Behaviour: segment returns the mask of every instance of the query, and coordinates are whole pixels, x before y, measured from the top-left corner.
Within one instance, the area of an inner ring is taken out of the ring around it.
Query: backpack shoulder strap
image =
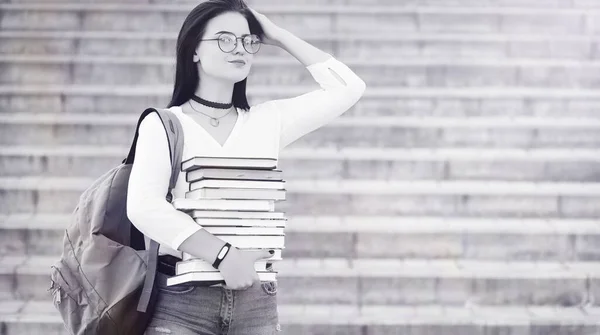
[[[132,164],[135,158],[135,150],[139,134],[139,128],[141,123],[146,116],[155,111],[159,116],[162,122],[166,132],[169,148],[172,171],[167,199],[170,202],[172,198],[171,190],[175,187],[181,166],[181,161],[183,149],[184,137],[183,130],[180,122],[176,115],[168,109],[148,108],[139,117],[134,138],[127,157],[123,161],[124,164]]]
[[[165,128],[169,145],[171,161],[172,171],[169,188],[169,192],[167,196],[167,201],[172,202],[172,190],[175,186],[180,172],[181,172],[181,164],[184,140],[183,142],[183,135],[184,137],[182,126],[177,116],[167,109],[157,109],[157,111]]]
[[[132,164],[135,158],[135,150],[139,133],[139,128],[143,119],[152,112],[156,112],[159,116],[162,122],[166,132],[169,148],[172,170],[169,187],[166,197],[168,202],[172,202],[172,191],[176,184],[181,168],[181,162],[183,149],[184,139],[183,129],[179,120],[170,110],[166,109],[148,108],[139,117],[133,142],[128,155],[123,161],[124,164]],[[157,268],[159,243],[151,239],[147,256],[147,270],[146,275],[137,307],[138,312],[146,313],[150,304],[152,296],[156,294],[154,284]],[[136,238],[143,240],[143,236],[137,229],[133,229],[134,232],[133,239],[135,234],[141,235]]]

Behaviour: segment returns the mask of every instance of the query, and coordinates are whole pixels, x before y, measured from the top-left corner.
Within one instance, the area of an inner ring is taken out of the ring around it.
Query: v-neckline
[[[208,137],[217,145],[221,148],[224,148],[234,137],[241,121],[241,114],[236,106],[235,109],[237,116],[236,120],[233,127],[225,141],[221,144],[201,125],[195,121],[192,117],[186,114],[181,106],[177,106],[180,113],[184,115],[187,118],[196,126]]]

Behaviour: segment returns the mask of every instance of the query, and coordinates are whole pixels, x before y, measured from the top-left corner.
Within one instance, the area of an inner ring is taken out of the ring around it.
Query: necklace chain
[[[211,126],[216,127],[218,127],[220,123],[220,119],[226,116],[231,113],[232,109],[231,109],[225,114],[224,115],[217,118],[202,112],[194,108],[190,101],[188,101],[188,103],[193,110],[206,116],[210,118],[210,122]]]

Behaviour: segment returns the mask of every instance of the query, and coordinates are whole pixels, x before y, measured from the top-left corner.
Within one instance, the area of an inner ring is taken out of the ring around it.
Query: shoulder
[[[244,112],[252,118],[272,117],[278,113],[278,108],[275,100],[268,100],[251,106],[249,110]]]
[[[150,113],[141,121],[138,132],[140,137],[148,138],[152,138],[154,141],[162,139],[166,140],[167,138],[164,124],[157,112]],[[173,113],[181,122],[181,119],[173,109],[168,109],[173,112]]]
[[[153,112],[144,117],[140,124],[140,132],[143,131],[154,129],[158,129],[163,126],[162,125],[160,118],[157,113]]]
[[[140,124],[140,128],[149,129],[149,128],[156,129],[162,129],[163,125],[160,117],[157,112],[152,112],[145,117]],[[178,119],[182,122],[182,119],[179,114],[181,109],[174,106],[169,108],[162,108],[161,110],[165,111],[165,110],[170,112]]]
[[[252,105],[248,111],[250,113],[254,113],[252,112],[258,113],[262,113],[267,111],[272,108],[272,105],[274,100],[270,100],[262,102]]]

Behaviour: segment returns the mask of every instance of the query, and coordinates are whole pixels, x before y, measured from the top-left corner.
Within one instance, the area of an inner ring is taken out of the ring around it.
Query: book
[[[202,179],[203,180],[196,181],[189,184],[189,190],[192,191],[197,189],[206,188],[232,188],[255,189],[270,189],[268,190],[276,189],[280,190],[285,189],[285,181],[258,181],[236,180]]]
[[[275,251],[273,255],[269,258],[263,258],[269,262],[274,261],[281,261],[282,259],[282,249],[272,249]],[[183,252],[182,262],[183,261],[195,260],[197,261],[206,263],[205,261],[190,254]],[[240,248],[240,250],[259,250],[255,248],[250,248],[244,249]],[[212,268],[212,262],[210,265]],[[214,270],[214,268],[211,269]]]
[[[270,227],[243,227],[221,226],[213,226],[203,225],[203,228],[208,232],[214,235],[225,235],[248,236],[284,236],[284,228]]]
[[[217,287],[225,284],[224,278],[221,273],[217,270],[212,272],[192,272],[184,274],[171,277],[167,279],[167,286],[172,286],[184,283],[193,283],[199,286]],[[277,281],[277,271],[261,271],[257,272],[260,282],[271,281]]]
[[[287,220],[285,219],[262,220],[258,219],[237,219],[215,218],[204,218],[200,217],[198,218],[194,218],[195,222],[204,227],[210,226],[217,227],[271,227],[276,228],[278,227],[285,228]]]
[[[255,261],[254,267],[261,281],[276,281],[277,273],[272,265],[280,261],[284,245],[287,220],[282,212],[275,212],[275,202],[286,198],[285,182],[282,178],[282,170],[276,170],[277,160],[272,158],[195,157],[182,162],[182,170],[186,172],[186,181],[190,184],[184,198],[176,198],[172,203],[175,208],[189,215],[208,232],[237,248],[249,250],[270,249],[275,251],[273,256]],[[168,279],[167,285],[171,286],[183,283],[194,283],[201,286],[221,286],[225,284],[222,274],[209,263],[184,252],[182,261],[176,264],[176,275]]]
[[[226,168],[255,169],[260,169],[271,170],[276,169],[277,162],[277,158],[256,158],[234,157],[197,157],[199,156],[183,161],[181,166],[183,171],[187,172],[206,167]]]
[[[227,243],[228,241],[231,245],[241,249],[284,249],[284,235],[269,235],[265,236],[259,235],[214,235]]]
[[[221,168],[200,168],[186,173],[186,182],[192,182],[204,179],[222,179],[245,180],[264,180],[268,181],[271,180],[276,181],[283,180],[282,170],[257,170],[243,169]]]
[[[172,205],[177,209],[182,211],[201,210],[224,210],[247,211],[275,211],[275,205],[273,200],[234,200],[212,199],[204,199],[198,200],[181,198],[177,198],[172,201]]]
[[[273,200],[280,201],[285,200],[286,193],[285,190],[251,189],[253,188],[202,188],[186,192],[185,197],[187,199],[192,199],[196,200],[203,199],[236,199],[241,200],[245,199],[254,200]]]
[[[272,212],[238,211],[222,211],[200,210],[192,210],[189,214],[193,219],[200,218],[211,218],[244,219],[267,220],[283,220],[287,221],[287,218],[285,218],[285,213],[281,212]]]
[[[176,264],[176,271],[177,275],[195,272],[212,272],[216,270],[212,265],[202,260],[196,259],[192,259],[185,261],[181,261]],[[273,263],[273,260],[259,260],[255,262],[254,267],[257,272],[264,271],[269,271],[267,267],[267,263]],[[272,264],[271,267],[272,270]]]

